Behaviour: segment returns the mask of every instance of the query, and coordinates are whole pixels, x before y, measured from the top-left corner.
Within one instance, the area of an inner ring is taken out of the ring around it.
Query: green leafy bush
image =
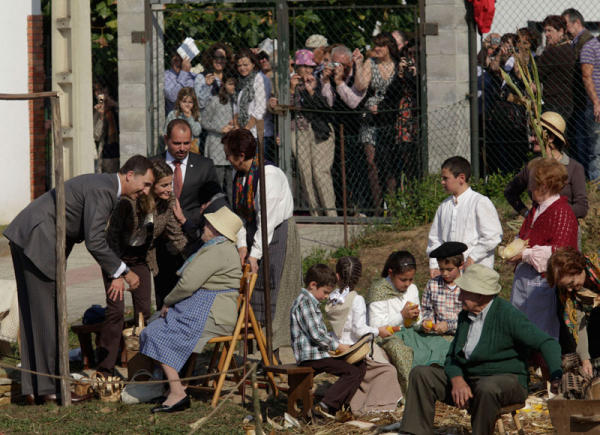
[[[421,179],[407,182],[402,190],[398,190],[395,195],[386,197],[388,209],[388,215],[393,218],[394,226],[398,229],[409,229],[432,221],[439,205],[448,195],[441,186],[439,174],[431,174]],[[504,197],[503,193],[506,186],[514,176],[514,174],[503,175],[498,173],[474,181],[471,186],[474,190],[490,198],[497,208],[508,210],[509,206]]]

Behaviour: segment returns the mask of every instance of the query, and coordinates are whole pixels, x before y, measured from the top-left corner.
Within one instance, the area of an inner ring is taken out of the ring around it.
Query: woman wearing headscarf
[[[242,225],[241,219],[226,207],[222,207],[217,212],[205,214],[206,222],[202,237],[204,244],[196,253],[189,257],[178,272],[179,282],[165,298],[160,318],[149,324],[143,331],[140,337],[140,353],[145,355],[159,362],[169,382],[169,392],[163,403],[152,409],[152,413],[163,412],[176,412],[190,407],[190,400],[180,380],[178,373],[193,352],[200,352],[212,337],[232,334],[237,318],[237,300],[242,273],[238,254],[235,246],[236,236]]]

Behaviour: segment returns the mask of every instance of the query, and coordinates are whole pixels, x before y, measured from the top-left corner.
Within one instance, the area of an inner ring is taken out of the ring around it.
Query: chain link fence
[[[505,174],[519,171],[528,160],[538,153],[528,123],[526,110],[516,91],[511,88],[501,74],[501,69],[506,72],[522,93],[526,91],[517,62],[533,74],[534,68],[530,60],[530,52],[538,69],[544,111],[558,112],[565,121],[566,128],[564,132],[567,153],[584,165],[588,178],[594,179],[600,176],[600,161],[594,162],[598,140],[597,132],[600,128],[593,118],[593,105],[585,88],[582,73],[581,62],[595,63],[596,71],[600,66],[600,45],[596,38],[599,32],[600,2],[593,0],[582,0],[575,2],[567,0],[545,0],[541,2],[518,2],[512,1],[498,2],[491,33],[481,38],[481,50],[478,55],[479,85],[480,162],[483,174],[501,173]],[[584,25],[587,30],[583,33],[577,22]],[[600,91],[600,80],[596,79],[596,89]]]
[[[288,59],[277,59],[277,21],[274,4],[231,5],[198,3],[154,5],[152,17],[155,31],[153,44],[154,116],[154,141],[150,154],[156,154],[165,148],[161,140],[167,122],[174,117],[186,117],[194,129],[194,150],[214,159],[226,191],[230,192],[232,171],[222,151],[221,136],[230,126],[251,126],[256,136],[264,139],[266,156],[285,170],[290,178],[297,214],[332,218],[341,216],[345,196],[349,216],[382,216],[386,214],[387,197],[430,172],[437,172],[443,159],[464,153],[469,140],[468,100],[427,113],[425,99],[424,54],[418,31],[419,9],[416,3],[364,5],[316,2],[301,2],[289,4]],[[191,37],[200,52],[187,66],[174,54],[185,39]],[[188,98],[196,101],[190,113],[184,115],[182,102]],[[289,94],[280,96],[282,80],[289,80]],[[280,130],[288,115],[290,134],[282,135]]]

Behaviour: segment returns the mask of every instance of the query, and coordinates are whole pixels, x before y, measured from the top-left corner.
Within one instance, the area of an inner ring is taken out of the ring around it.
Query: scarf
[[[246,126],[249,120],[250,120],[250,116],[248,112],[250,102],[255,99],[254,82],[258,71],[253,71],[245,77],[241,77],[238,82],[238,95],[241,95],[239,102],[238,122],[240,126]]]
[[[224,242],[228,240],[225,236],[220,235],[206,242],[193,254],[189,256],[181,267],[177,272],[177,274],[180,278],[183,274],[185,269],[200,252],[205,249],[213,245],[219,244]]]
[[[370,289],[367,298],[367,303],[369,304],[375,302],[382,301],[398,297],[402,293],[395,289],[388,277],[384,279],[381,279],[374,283]]]
[[[238,171],[234,177],[233,202],[234,212],[240,216],[246,223],[253,224],[256,218],[255,196],[259,178],[259,171],[258,154],[253,160],[249,172],[246,174]],[[244,184],[244,174],[246,179]]]

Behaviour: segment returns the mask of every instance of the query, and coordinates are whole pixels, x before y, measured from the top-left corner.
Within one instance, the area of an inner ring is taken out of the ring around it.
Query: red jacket
[[[536,220],[532,225],[533,219],[539,207],[538,205],[532,209],[523,223],[519,233],[519,238],[529,240],[529,247],[538,246],[552,246],[554,252],[557,248],[570,246],[577,249],[578,222],[566,198],[562,196],[549,206]]]

